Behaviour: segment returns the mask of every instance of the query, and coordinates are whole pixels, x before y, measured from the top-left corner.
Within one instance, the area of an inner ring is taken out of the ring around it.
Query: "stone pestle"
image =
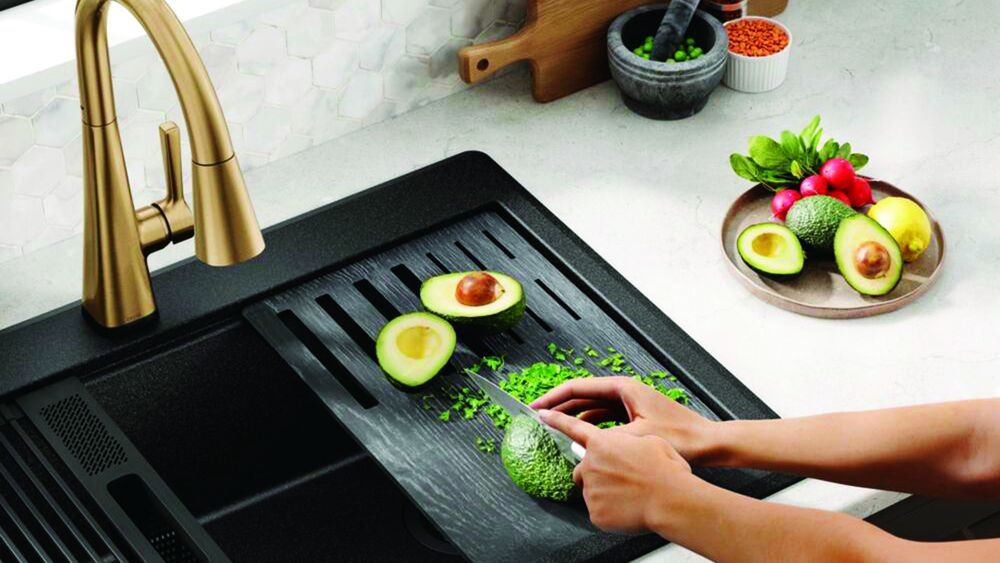
[[[683,42],[685,34],[699,3],[698,0],[672,0],[669,5],[654,37],[653,48],[650,59],[657,61],[665,61],[677,48]]]

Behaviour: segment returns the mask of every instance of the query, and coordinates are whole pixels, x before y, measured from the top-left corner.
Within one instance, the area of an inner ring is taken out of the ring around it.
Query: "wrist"
[[[647,503],[644,516],[645,524],[647,529],[674,542],[679,533],[686,529],[693,520],[711,504],[706,501],[712,497],[714,486],[691,473],[671,474],[660,481],[660,485]]]
[[[699,425],[692,434],[686,458],[693,465],[710,467],[724,465],[731,456],[732,450],[731,446],[732,442],[731,437],[733,426],[732,421],[707,421]]]

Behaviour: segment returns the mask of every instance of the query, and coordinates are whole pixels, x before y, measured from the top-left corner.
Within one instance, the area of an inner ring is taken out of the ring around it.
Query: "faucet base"
[[[97,324],[110,328],[129,324],[152,314],[156,308],[147,266],[141,245],[134,207],[129,186],[117,122],[101,126],[83,125],[84,171],[84,218],[83,307]]]

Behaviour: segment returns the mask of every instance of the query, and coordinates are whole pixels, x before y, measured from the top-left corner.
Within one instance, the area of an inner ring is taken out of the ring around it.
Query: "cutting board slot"
[[[483,235],[498,249],[509,259],[515,259],[515,255],[504,245],[494,236],[487,230],[482,230]]]
[[[576,321],[581,320],[581,316],[540,279],[535,278],[535,283],[557,304]]]
[[[540,326],[545,332],[549,333],[553,332],[553,328],[534,312],[531,308],[527,307],[525,309],[526,314]]]
[[[389,270],[416,296],[419,297],[422,281],[404,264],[398,264]]]
[[[454,244],[465,255],[480,270],[488,270],[488,269],[481,260],[474,255],[467,247],[457,240]]]
[[[390,320],[400,316],[400,312],[370,281],[363,279],[354,283],[355,288],[359,291],[386,320]]]
[[[324,294],[317,297],[315,301],[344,331],[355,343],[358,347],[368,355],[371,360],[377,362],[375,347],[375,342],[355,320],[329,295]]]
[[[377,406],[379,402],[347,369],[293,311],[285,310],[278,313],[278,317],[285,326],[305,347],[309,352],[323,367],[328,373],[334,377],[337,381],[363,409],[367,410]]]
[[[439,273],[446,273],[450,271],[432,252],[427,252],[426,256],[434,265],[438,269]]]

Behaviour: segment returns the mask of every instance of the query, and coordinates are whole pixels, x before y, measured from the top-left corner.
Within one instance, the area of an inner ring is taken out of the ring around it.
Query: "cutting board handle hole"
[[[484,58],[485,59],[480,59],[477,64],[477,69],[480,71],[485,71],[489,68],[490,64],[489,60]]]

